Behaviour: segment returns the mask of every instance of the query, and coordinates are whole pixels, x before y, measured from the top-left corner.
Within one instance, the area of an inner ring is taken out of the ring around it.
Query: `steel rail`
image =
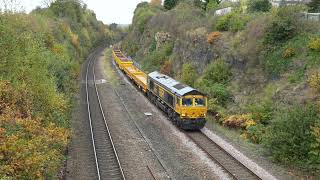
[[[93,129],[92,124],[91,114],[89,98],[88,83],[88,77],[90,64],[92,63],[92,54],[90,54],[88,58],[88,64],[86,70],[86,98],[87,106],[88,116],[90,127],[91,137],[94,154],[96,167],[96,169],[98,177],[99,180],[101,180],[100,171],[98,161],[96,149],[96,145],[95,145]],[[93,53],[95,53],[94,51]]]
[[[152,170],[151,171],[151,167],[147,166],[147,168],[149,172],[154,180],[158,180],[155,176]]]
[[[222,151],[236,161],[245,169],[258,179],[262,179],[261,178],[247,167],[240,161],[233,156],[223,148],[211,139],[206,135],[205,134],[201,132],[201,134],[202,134],[209,140],[214,144]]]
[[[123,99],[118,92],[114,87],[111,87],[114,92],[119,99],[121,103],[124,108],[129,119],[130,120],[131,120],[140,134],[141,136],[147,144],[150,149],[157,159],[161,166],[164,170],[166,172],[167,176],[169,179],[173,179],[169,174],[168,169],[164,163],[161,159],[160,156],[152,146],[148,139],[132,116],[126,104]],[[116,65],[115,65],[113,57],[112,58],[113,62],[112,63],[113,65],[116,69],[119,74],[122,73]],[[126,78],[127,78],[127,76],[123,76]]]
[[[97,97],[99,106],[100,107],[100,111],[102,115],[105,125],[113,151],[113,153],[116,158],[121,175],[121,179],[125,180],[126,179],[124,175],[118,155],[115,147],[113,141],[108,124],[107,123],[104,112],[102,108],[101,102],[96,83],[95,74],[95,67],[94,69],[95,61],[96,57],[97,59],[96,53],[99,51],[97,50],[90,54],[88,58],[88,62],[86,70],[86,98],[88,114],[88,118],[90,126],[91,137],[93,150],[95,159],[96,168],[98,179],[100,180],[102,179],[98,160],[97,150],[95,142],[95,134],[93,129],[92,120],[92,115],[90,106],[89,95],[89,87],[88,89],[89,81],[89,77],[88,79],[89,73],[89,69],[92,64],[93,67],[93,81],[95,88],[95,93]]]
[[[115,154],[118,165],[121,172],[122,178],[124,180],[126,180],[121,164],[119,158],[116,148],[114,145],[112,136],[107,122],[106,119],[102,106],[99,93],[98,91],[97,84],[95,83],[96,81],[95,68],[94,64],[95,66],[95,60],[93,63],[93,71],[94,83],[95,89],[99,104],[100,110],[102,114],[106,129],[107,129],[108,135],[109,135],[111,144],[113,148],[114,154]]]
[[[193,137],[187,132],[183,133],[194,142],[202,151],[222,168],[230,175],[233,179],[240,180],[237,176],[237,175],[233,173],[224,165],[223,166],[223,162],[221,162],[216,158],[202,146],[197,141],[194,137]],[[248,172],[253,175],[256,179],[261,179],[260,177],[250,170],[250,169],[243,165],[240,161],[235,158],[229,153],[212,140],[206,136],[206,135],[201,132],[198,132],[204,137],[208,140],[213,143],[213,145],[217,147],[219,149],[225,154],[232,159],[238,164],[242,167]]]

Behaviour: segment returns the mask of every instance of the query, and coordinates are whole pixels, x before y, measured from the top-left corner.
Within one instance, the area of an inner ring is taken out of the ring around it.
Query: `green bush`
[[[215,26],[216,30],[221,31],[230,31],[235,32],[240,31],[244,29],[246,25],[249,21],[251,19],[249,15],[245,14],[241,14],[240,12],[236,11],[234,11],[223,16],[218,19],[216,24]]]
[[[260,144],[263,140],[263,139],[265,132],[265,126],[261,124],[257,124],[255,125],[249,126],[246,130],[245,132],[248,139],[252,142],[256,144]]]
[[[169,42],[162,46],[159,50],[155,50],[151,52],[144,57],[142,61],[142,65],[144,70],[149,71],[159,70],[160,68],[172,53],[173,47],[173,43]]]
[[[196,83],[196,87],[200,89],[202,91],[209,95],[210,98],[214,98],[218,104],[222,105],[220,106],[225,106],[227,102],[231,99],[231,95],[227,89],[226,87],[231,78],[232,74],[230,68],[223,60],[217,60],[209,65],[205,70],[203,74],[203,77]]]
[[[213,84],[213,83],[217,83],[226,84],[230,79],[232,75],[230,68],[223,60],[219,59],[212,63],[205,69],[203,79]]]
[[[207,11],[214,10],[217,8],[219,4],[218,4],[217,0],[208,0],[208,2],[206,8]]]
[[[272,6],[272,5],[269,0],[249,0],[248,3],[247,7],[249,12],[266,12],[270,10]]]
[[[313,0],[307,4],[309,8],[309,12],[314,13],[319,13],[320,11],[320,0]]]
[[[203,79],[195,85],[195,86],[203,92],[209,95],[210,98],[212,98],[216,99],[217,104],[218,104],[221,106],[225,106],[231,99],[231,95],[229,91],[227,89],[225,84],[217,83],[213,83],[204,79]]]
[[[300,12],[305,10],[303,7],[299,6],[287,6],[289,7],[285,7],[276,9],[274,14],[272,18],[273,20],[271,24],[267,27],[265,34],[264,41],[267,43],[272,44],[284,42],[290,39],[295,36],[298,32],[298,26],[302,26],[302,23],[298,21],[300,18],[299,13],[300,15]]]
[[[182,71],[182,75],[181,73],[182,78],[182,82],[188,85],[193,87],[198,75],[197,74],[194,67],[190,64],[189,63],[185,63],[184,65],[183,63]]]
[[[258,123],[260,123],[264,125],[268,125],[272,119],[273,117],[274,109],[274,105],[272,101],[270,100],[261,100],[263,101],[259,101],[259,103],[255,103],[248,106],[247,109],[248,112],[252,113],[252,119],[256,121]]]
[[[178,1],[179,0],[164,0],[164,8],[168,10],[171,10],[172,9],[177,5]]]
[[[264,146],[269,150],[274,160],[278,161],[291,166],[309,170],[314,173],[320,170],[320,160],[319,156],[320,152],[320,149],[314,149],[314,145],[319,143],[316,139],[312,132],[315,127],[319,128],[319,121],[320,121],[318,113],[315,107],[311,106],[304,107],[299,105],[297,105],[292,108],[281,110],[276,114],[275,118],[267,129],[265,138],[264,142]]]
[[[278,18],[273,21],[271,26],[268,28],[267,29],[265,38],[266,42],[271,44],[274,43],[286,41],[294,36],[296,31],[296,27],[292,19],[288,18]]]

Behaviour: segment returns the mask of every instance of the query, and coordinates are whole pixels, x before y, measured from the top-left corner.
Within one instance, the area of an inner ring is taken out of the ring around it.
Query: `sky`
[[[116,23],[119,24],[131,24],[133,13],[138,3],[145,1],[151,1],[149,0],[83,0],[88,6],[89,9],[93,10],[96,14],[97,18],[102,21],[106,24]],[[37,6],[42,6],[44,0],[21,0],[21,4],[27,12],[29,12],[35,8]]]

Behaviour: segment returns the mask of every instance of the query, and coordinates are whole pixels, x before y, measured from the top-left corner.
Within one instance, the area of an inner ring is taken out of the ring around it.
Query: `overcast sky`
[[[98,19],[102,21],[106,24],[109,24],[114,22],[118,24],[130,24],[132,19],[134,10],[137,4],[144,1],[148,1],[149,2],[151,0],[83,0],[88,6],[88,8],[93,10],[96,14]],[[29,12],[37,6],[42,5],[43,0],[22,0],[21,2],[23,7],[25,8],[27,12]]]

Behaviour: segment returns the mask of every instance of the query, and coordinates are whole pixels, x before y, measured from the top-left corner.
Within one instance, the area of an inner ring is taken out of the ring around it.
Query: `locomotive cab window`
[[[192,99],[190,98],[183,98],[182,101],[182,106],[192,106],[193,102],[192,104]]]
[[[205,99],[203,98],[195,98],[195,106],[205,106]]]

